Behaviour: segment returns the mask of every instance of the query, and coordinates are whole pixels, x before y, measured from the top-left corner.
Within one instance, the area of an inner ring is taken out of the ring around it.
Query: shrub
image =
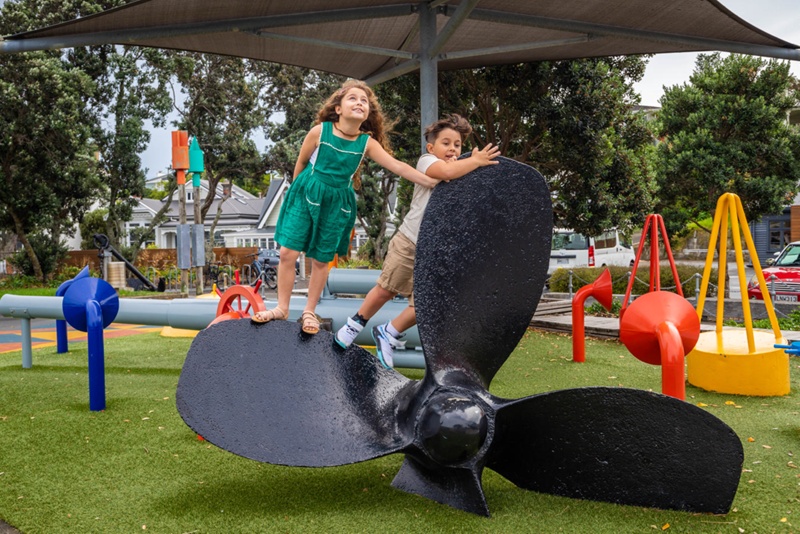
[[[628,283],[628,274],[632,270],[628,267],[611,266],[600,268],[560,268],[553,272],[549,280],[549,289],[554,292],[568,292],[570,274],[572,270],[572,291],[575,292],[583,286],[593,283],[602,273],[607,268],[610,272],[612,280],[612,293],[625,295]],[[695,274],[703,275],[703,267],[699,266],[679,264],[676,269],[682,285],[684,297],[691,298],[695,296],[696,291]],[[637,271],[632,293],[638,295],[649,291],[650,269],[639,267]],[[660,270],[661,290],[676,292],[672,271],[668,266],[662,266]],[[716,287],[709,285],[707,297],[712,297],[716,295]],[[710,281],[717,282],[717,269],[711,269]]]
[[[66,258],[68,249],[66,245],[45,235],[39,234],[29,235],[29,241],[38,260],[45,278],[49,278],[55,271],[57,266],[62,260]],[[21,249],[13,254],[8,261],[21,273],[30,276],[35,276],[33,265],[25,250]]]

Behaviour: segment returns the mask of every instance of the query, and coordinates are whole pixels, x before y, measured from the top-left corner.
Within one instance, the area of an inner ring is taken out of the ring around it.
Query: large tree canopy
[[[263,126],[269,114],[265,99],[271,84],[270,73],[273,67],[267,64],[231,57],[182,52],[173,53],[178,91],[184,94],[185,99],[176,98],[175,105],[180,117],[176,124],[178,128],[187,130],[191,136],[195,136],[204,152],[206,170],[204,176],[208,181],[211,194],[206,198],[201,209],[201,219],[204,220],[213,200],[213,193],[222,180],[253,180],[262,175],[261,158],[251,134]]]
[[[439,107],[441,114],[458,113],[468,118],[475,129],[468,148],[492,143],[500,146],[503,155],[526,163],[538,169],[547,179],[552,192],[556,223],[592,235],[615,226],[626,229],[642,222],[651,209],[654,184],[648,153],[652,150],[652,136],[642,116],[634,110],[640,99],[631,86],[643,76],[646,61],[641,57],[614,57],[571,61],[521,64],[439,73]],[[412,75],[388,82],[378,89],[384,107],[400,120],[395,129],[402,134],[392,139],[408,160],[419,156],[418,80]]]
[[[800,180],[800,134],[786,122],[788,111],[798,105],[798,82],[790,75],[788,62],[770,61],[751,56],[710,54],[699,56],[689,83],[668,88],[661,100],[659,135],[664,141],[658,146],[660,199],[658,208],[673,233],[682,230],[688,221],[697,221],[712,213],[719,197],[728,191],[740,196],[748,220],[757,220],[763,215],[780,212],[789,204],[797,193]]]
[[[92,112],[86,101],[95,94],[95,85],[86,73],[70,64],[60,52],[39,52],[0,56],[0,182],[0,228],[13,232],[24,246],[29,265],[36,276],[43,279],[47,274],[34,250],[57,250],[61,236],[72,233],[73,221],[79,220],[88,207],[98,188],[95,160],[90,147]],[[62,20],[64,5],[75,8],[74,3],[50,1],[35,2],[27,1],[5,3],[0,10],[0,33],[9,34],[42,24]],[[32,240],[40,245],[33,247]],[[45,265],[55,265],[49,261]]]

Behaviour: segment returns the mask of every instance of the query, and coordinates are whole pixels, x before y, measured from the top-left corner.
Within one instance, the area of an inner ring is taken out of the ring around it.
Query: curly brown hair
[[[388,151],[389,150],[388,139],[386,129],[386,121],[381,107],[372,89],[364,81],[351,79],[346,81],[342,86],[327,99],[318,113],[317,118],[317,124],[324,122],[338,122],[339,117],[335,110],[336,106],[341,105],[342,100],[349,90],[355,88],[360,89],[366,93],[369,104],[369,113],[367,118],[360,126],[360,131],[368,134],[377,141]]]
[[[369,105],[369,112],[367,118],[359,127],[360,131],[369,135],[378,142],[387,152],[391,153],[387,132],[387,124],[381,107],[372,89],[364,81],[351,79],[343,83],[341,87],[328,98],[317,114],[317,124],[324,122],[338,123],[339,116],[334,109],[341,104],[342,100],[349,90],[357,88],[365,92]],[[360,189],[361,183],[360,175],[361,165],[353,176],[353,185],[356,190]]]
[[[431,124],[425,129],[424,134],[427,143],[434,143],[443,130],[449,128],[454,130],[460,134],[462,142],[472,133],[473,129],[467,120],[458,114],[451,114]]]

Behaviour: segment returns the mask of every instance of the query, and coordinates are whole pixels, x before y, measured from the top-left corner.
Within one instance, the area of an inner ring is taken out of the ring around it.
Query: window
[[[781,251],[791,240],[790,217],[787,216],[767,218],[769,239],[768,244],[768,252],[773,253]]]
[[[613,248],[616,247],[616,232],[612,231],[600,234],[595,241],[597,249]]]

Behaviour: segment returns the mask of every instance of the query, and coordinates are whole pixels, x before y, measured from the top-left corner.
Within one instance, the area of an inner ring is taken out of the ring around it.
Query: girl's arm
[[[293,179],[297,177],[305,168],[308,164],[311,156],[318,145],[322,124],[317,124],[309,131],[304,140],[297,159],[293,174]]]
[[[375,139],[370,138],[367,144],[365,155],[389,171],[413,182],[429,188],[434,188],[440,181],[430,177],[418,171],[409,165],[396,159],[386,152],[380,144]]]

